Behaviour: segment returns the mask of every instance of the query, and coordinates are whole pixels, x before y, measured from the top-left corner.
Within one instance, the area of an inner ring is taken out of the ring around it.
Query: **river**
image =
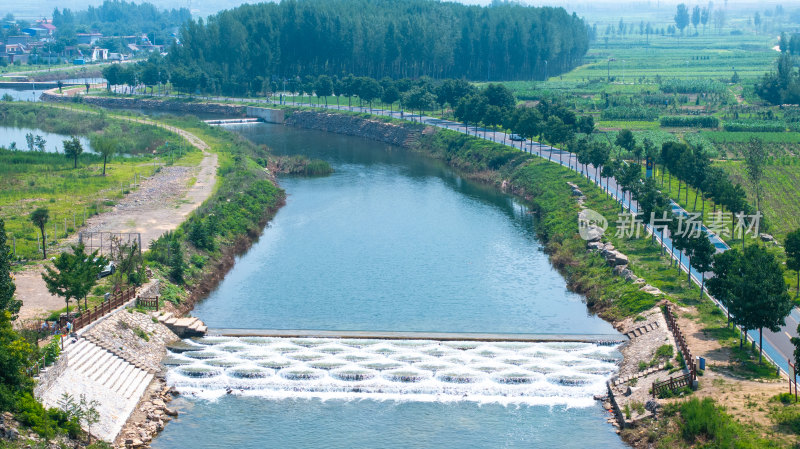
[[[588,313],[581,297],[567,290],[563,278],[553,269],[536,238],[534,216],[514,198],[468,180],[442,164],[398,148],[358,138],[265,124],[231,127],[256,143],[266,143],[277,154],[301,154],[329,161],[335,170],[331,176],[315,178],[281,177],[288,200],[253,247],[241,257],[217,289],[193,311],[211,328],[301,329],[567,334],[614,334],[611,325]],[[619,355],[615,348],[588,343],[476,344],[472,343],[309,341],[298,339],[206,338],[190,343],[201,350],[171,355],[168,381],[184,394],[174,403],[182,413],[153,443],[154,448],[202,447],[283,448],[320,447],[460,448],[475,447],[623,447],[607,420],[607,414],[592,398],[615,370]]]

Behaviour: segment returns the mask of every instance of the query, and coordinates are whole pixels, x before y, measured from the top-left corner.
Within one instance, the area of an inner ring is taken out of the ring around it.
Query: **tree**
[[[730,324],[731,306],[736,292],[735,287],[729,279],[734,275],[739,257],[738,250],[733,249],[715,255],[713,258],[712,269],[714,275],[708,280],[707,284],[710,295],[717,299],[725,308],[727,312],[728,322]]]
[[[611,149],[607,143],[594,142],[590,147],[590,154],[589,156],[590,162],[595,168],[595,178],[598,178],[600,175],[600,168],[605,165],[608,160],[610,156]],[[597,182],[600,182],[599,178]]]
[[[744,148],[745,166],[748,180],[749,180],[756,198],[756,212],[759,213],[761,204],[762,187],[761,183],[767,158],[767,154],[765,149],[761,140],[757,138],[751,138],[749,143]]]
[[[507,111],[511,109],[516,105],[516,101],[512,91],[509,88],[502,84],[488,84],[482,93],[486,97],[488,105],[496,106],[502,110]]]
[[[67,306],[67,314],[69,314],[69,303],[71,299],[79,299],[85,297],[96,283],[98,275],[109,262],[106,258],[98,255],[98,250],[90,254],[85,253],[84,244],[72,245],[72,252],[66,251],[60,254],[54,261],[52,266],[46,266],[42,276],[50,293],[64,298]]]
[[[638,187],[638,183],[640,179],[641,167],[639,164],[629,164],[623,166],[619,177],[618,178],[618,182],[623,190],[623,200],[624,202],[625,192],[629,192],[631,193]],[[629,198],[629,207],[631,203],[630,195]]]
[[[43,207],[39,207],[30,214],[29,218],[32,223],[40,229],[41,235],[42,245],[43,259],[46,259],[46,244],[45,227],[49,220],[49,210]]]
[[[400,99],[400,93],[396,86],[392,83],[384,87],[382,96],[381,97],[381,101],[386,104],[390,105],[390,113],[393,109],[393,104]]]
[[[370,112],[372,108],[372,101],[381,97],[382,91],[382,87],[374,78],[363,77],[359,79],[359,84],[357,94],[362,100],[368,102],[370,106]]]
[[[104,67],[101,72],[103,76],[107,81],[107,88],[110,92],[112,85],[116,85],[121,84],[120,79],[121,66],[118,64],[111,64],[111,65]]]
[[[434,108],[435,96],[427,90],[419,87],[415,87],[404,95],[404,103],[410,110],[419,110],[421,115],[424,110]]]
[[[12,316],[8,310],[0,310],[0,410],[11,410],[17,403],[16,393],[27,390],[29,391],[32,386],[32,380],[25,371],[29,363],[29,359],[32,351],[29,343],[13,329]]]
[[[333,94],[333,83],[331,78],[327,75],[321,75],[317,80],[315,86],[315,90],[318,96],[323,96],[325,100],[325,104],[327,107],[327,97]]]
[[[711,270],[713,266],[713,259],[716,249],[709,239],[709,236],[703,231],[700,236],[691,239],[689,251],[691,253],[690,260],[690,265],[700,273],[701,277],[700,299],[702,300],[702,296],[705,285],[705,273]]]
[[[77,168],[77,162],[79,155],[83,152],[83,148],[81,142],[76,136],[73,136],[69,139],[63,141],[63,146],[66,157],[73,159],[74,163],[73,168]]]
[[[633,153],[636,143],[634,136],[630,130],[626,129],[623,129],[619,131],[615,141],[615,144],[630,153]]]
[[[800,297],[800,228],[788,233],[785,239],[785,245],[786,263],[787,269],[792,270],[797,272],[797,290],[796,297]]]
[[[729,309],[734,321],[742,327],[745,334],[748,329],[759,329],[759,346],[762,347],[764,327],[776,333],[785,322],[785,318],[791,311],[793,304],[789,296],[783,276],[783,268],[776,258],[763,247],[756,245],[750,245],[741,252],[734,249],[725,252],[715,257],[714,278],[714,292],[720,291],[729,301]],[[721,261],[721,267],[715,266]]]
[[[4,219],[0,218],[0,314],[7,312],[11,318],[11,321],[15,319],[22,305],[21,301],[14,299],[15,285],[11,276],[11,267],[10,263],[11,255],[7,242]]]
[[[170,268],[170,276],[174,282],[179,285],[183,285],[185,281],[184,276],[185,269],[186,267],[183,254],[183,250],[179,240],[176,238],[172,238],[169,242],[171,256],[169,262]]]
[[[697,32],[697,27],[700,23],[701,19],[701,11],[699,6],[695,6],[693,9],[691,17],[691,22],[695,29],[695,32]]]
[[[682,3],[677,6],[677,12],[674,18],[677,27],[682,34],[684,29],[689,24],[690,20],[688,9],[686,5]]]
[[[578,132],[586,134],[590,134],[594,132],[595,125],[593,116],[581,116],[578,120],[576,126]]]
[[[704,35],[705,33],[706,27],[709,21],[709,20],[711,9],[708,7],[702,9],[701,14],[700,20],[703,26],[704,31]]]
[[[106,166],[108,157],[114,154],[116,150],[116,143],[114,138],[109,135],[109,129],[105,133],[94,133],[90,135],[90,145],[93,150],[103,156],[103,169],[102,176],[106,176]]]
[[[39,152],[45,152],[45,150],[46,140],[40,135],[36,135],[34,139],[34,145]]]

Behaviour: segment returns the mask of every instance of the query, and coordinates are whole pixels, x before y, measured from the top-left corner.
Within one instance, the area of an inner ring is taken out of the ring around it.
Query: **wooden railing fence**
[[[794,393],[795,397],[795,402],[797,402],[798,398],[797,375],[797,368],[794,362],[790,359],[788,359],[788,365],[791,371],[791,375],[789,378],[789,394]]]
[[[157,296],[150,298],[137,297],[136,304],[137,307],[140,307],[154,309],[159,312],[159,296]]]
[[[129,287],[129,288],[113,295],[107,300],[104,301],[96,306],[91,310],[84,311],[80,316],[72,320],[72,330],[76,331],[84,327],[121,306],[135,296],[135,287]]]
[[[652,384],[652,397],[658,397],[662,393],[668,390],[671,391],[687,386],[691,386],[693,382],[692,373],[686,373],[676,377],[671,377],[664,381],[659,382],[657,381]]]
[[[692,355],[685,338],[678,324],[676,315],[671,304],[667,302],[664,309],[664,314],[667,325],[673,335],[679,350],[685,362],[688,373],[659,382],[654,382],[651,392],[654,398],[665,389],[669,389],[673,391],[684,386],[692,386],[697,378],[697,365]]]

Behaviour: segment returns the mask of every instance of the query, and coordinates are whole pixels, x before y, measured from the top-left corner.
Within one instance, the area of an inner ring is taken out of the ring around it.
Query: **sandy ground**
[[[181,135],[193,145],[204,152],[204,157],[198,167],[187,167],[175,166],[165,167],[157,174],[142,181],[138,189],[127,195],[112,210],[87,219],[87,224],[82,230],[121,232],[141,232],[142,246],[146,249],[151,242],[167,231],[174,229],[213,192],[218,164],[217,154],[208,153],[208,145],[196,136],[184,130],[168,126],[165,128]],[[66,305],[63,299],[49,293],[41,277],[43,265],[36,265],[16,274],[16,297],[24,302],[17,322],[36,319],[54,310],[62,308]],[[138,122],[150,124],[156,123],[143,119],[129,119]],[[69,240],[76,242],[78,234],[71,236]],[[189,188],[191,178],[196,177],[196,182]]]
[[[693,354],[706,358],[707,366],[703,376],[698,378],[699,382],[699,388],[695,394],[699,397],[710,397],[727,407],[732,414],[741,420],[752,422],[769,427],[773,424],[767,415],[769,408],[765,406],[769,398],[783,392],[788,392],[788,380],[783,376],[777,380],[752,381],[738,378],[724,371],[724,367],[729,364],[730,352],[728,348],[723,348],[717,340],[703,332],[702,326],[695,321],[682,316],[687,309],[682,309],[678,314],[678,320]],[[719,369],[710,369],[711,365]]]

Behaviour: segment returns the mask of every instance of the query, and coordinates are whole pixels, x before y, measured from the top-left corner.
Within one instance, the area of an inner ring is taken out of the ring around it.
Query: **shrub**
[[[723,93],[725,90],[725,86],[721,83],[717,81],[709,79],[669,79],[664,81],[660,85],[661,91],[665,93],[680,93],[684,94],[695,93]]]
[[[690,127],[713,128],[717,128],[719,125],[719,120],[717,117],[709,116],[665,116],[660,118],[660,127]]]
[[[197,254],[193,254],[190,258],[190,262],[195,266],[198,268],[202,269],[205,265],[207,261],[207,258],[201,255]]]
[[[746,433],[740,424],[734,421],[732,417],[725,412],[723,408],[716,406],[712,398],[699,399],[693,398],[679,405],[680,414],[682,419],[680,426],[682,437],[691,444],[699,438],[708,442],[704,447],[734,448],[755,447],[754,438]]]
[[[652,121],[658,119],[658,109],[639,106],[618,106],[616,107],[611,107],[602,111],[600,117],[603,120],[635,120]]]
[[[786,124],[780,122],[744,121],[735,121],[731,122],[725,122],[723,126],[725,131],[734,132],[785,132],[787,127]]]
[[[655,355],[656,358],[665,358],[669,359],[672,358],[674,353],[673,346],[669,344],[666,344],[661,346],[656,350]]]

